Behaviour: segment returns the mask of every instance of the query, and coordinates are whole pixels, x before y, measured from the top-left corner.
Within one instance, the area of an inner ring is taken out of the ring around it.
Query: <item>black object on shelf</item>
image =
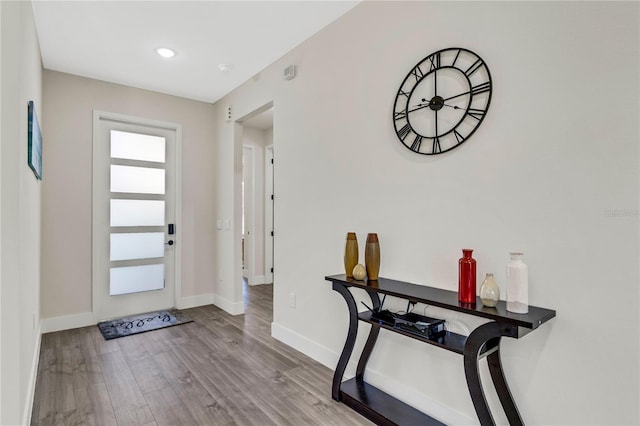
[[[395,319],[394,327],[423,337],[427,339],[436,339],[443,336],[445,332],[445,321],[443,320],[424,316],[409,312],[409,313],[401,315],[397,315]]]
[[[349,310],[349,327],[346,341],[333,377],[332,399],[342,402],[379,425],[410,425],[417,424],[442,425],[439,421],[374,387],[364,381],[364,373],[369,358],[377,340],[380,327],[429,344],[463,355],[463,364],[468,387],[475,410],[482,425],[491,425],[495,424],[482,388],[478,362],[486,357],[493,384],[510,425],[522,425],[523,421],[508,387],[500,361],[500,342],[502,337],[520,338],[554,317],[557,313],[553,310],[530,306],[528,314],[517,314],[506,311],[505,301],[500,301],[495,308],[484,307],[479,299],[472,305],[460,303],[456,292],[379,277],[377,281],[365,282],[347,278],[344,274],[324,277],[332,283],[332,288],[343,296]],[[424,324],[437,326],[439,320],[410,313],[403,316],[394,314],[393,323],[376,318],[382,310],[379,294],[393,296],[407,300],[412,303],[421,303],[492,320],[477,327],[467,336],[447,331],[435,333],[436,328],[425,327]],[[342,382],[343,375],[354,348],[358,330],[359,320],[371,324],[370,332],[358,362],[355,378]],[[358,313],[356,304],[349,287],[362,289],[367,292],[373,305],[369,312]]]
[[[371,320],[377,321],[381,324],[394,325],[396,320],[396,315],[388,310],[386,309],[381,309],[384,302],[384,299],[376,309],[373,309],[363,302],[361,302],[371,313]]]
[[[388,310],[381,310],[377,311],[373,311],[371,315],[371,319],[379,322],[382,323],[393,326],[395,324],[396,316]]]

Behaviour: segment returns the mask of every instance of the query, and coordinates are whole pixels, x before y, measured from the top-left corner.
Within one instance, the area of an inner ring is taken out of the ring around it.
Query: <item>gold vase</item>
[[[368,233],[365,249],[365,263],[367,274],[368,280],[377,280],[379,272],[380,264],[380,249],[379,244],[378,237],[376,233]]]
[[[359,255],[358,250],[358,244],[356,234],[353,232],[349,232],[347,235],[346,240],[344,258],[345,273],[347,277],[353,277],[353,271],[358,262]]]

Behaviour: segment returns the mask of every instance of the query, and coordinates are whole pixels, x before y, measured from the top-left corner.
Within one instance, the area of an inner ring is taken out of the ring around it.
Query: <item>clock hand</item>
[[[421,103],[413,107],[413,109],[408,110],[407,113],[408,114],[424,108],[429,107],[435,111],[441,109],[444,104],[442,100],[439,96],[434,96],[429,102],[427,99],[423,98]]]
[[[462,96],[470,94],[473,96],[473,95],[477,95],[484,92],[490,92],[491,90],[491,83],[489,80],[488,82],[482,83],[472,87],[467,91],[444,99],[445,102],[459,97]]]
[[[425,103],[427,104],[420,104],[416,105],[413,109],[407,111],[407,114],[410,113],[414,112],[421,109],[426,108],[430,106],[430,102]]]
[[[437,93],[437,69],[435,69],[433,73],[434,79],[434,98],[438,96]]]
[[[459,97],[462,96],[469,94],[473,91],[471,90],[468,91],[457,95],[456,95],[449,97],[443,100],[445,102]]]
[[[454,109],[467,109],[465,108],[453,105],[445,104],[443,104],[444,107],[448,107]]]

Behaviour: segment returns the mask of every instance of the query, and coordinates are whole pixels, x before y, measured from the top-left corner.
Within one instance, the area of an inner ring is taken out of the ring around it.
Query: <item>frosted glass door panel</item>
[[[131,226],[165,226],[165,201],[161,200],[130,200],[112,199],[110,202],[110,226],[114,227]]]
[[[111,165],[111,192],[126,193],[163,194],[165,194],[165,170],[163,169],[115,165]]]
[[[110,260],[114,261],[136,259],[160,258],[164,256],[164,233],[112,233],[110,236]]]
[[[112,130],[111,131],[111,158],[118,158],[165,163],[165,146],[166,142],[164,137],[155,136]]]
[[[102,111],[93,111],[92,178],[92,304],[94,318],[98,321],[176,307],[176,280],[181,278],[176,260],[180,260],[181,242],[179,232],[181,225],[177,203],[180,199],[177,182],[181,165],[178,159],[182,128],[181,124]]]
[[[164,288],[164,264],[156,264],[152,265],[148,265],[114,268],[110,268],[110,289],[109,293],[111,296],[139,292],[155,290],[159,290]]]

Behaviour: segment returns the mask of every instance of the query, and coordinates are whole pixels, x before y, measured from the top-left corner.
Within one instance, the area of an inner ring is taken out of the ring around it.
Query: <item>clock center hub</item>
[[[430,109],[434,111],[438,111],[443,108],[444,104],[444,99],[440,96],[435,95],[431,100],[430,100],[428,105]]]

